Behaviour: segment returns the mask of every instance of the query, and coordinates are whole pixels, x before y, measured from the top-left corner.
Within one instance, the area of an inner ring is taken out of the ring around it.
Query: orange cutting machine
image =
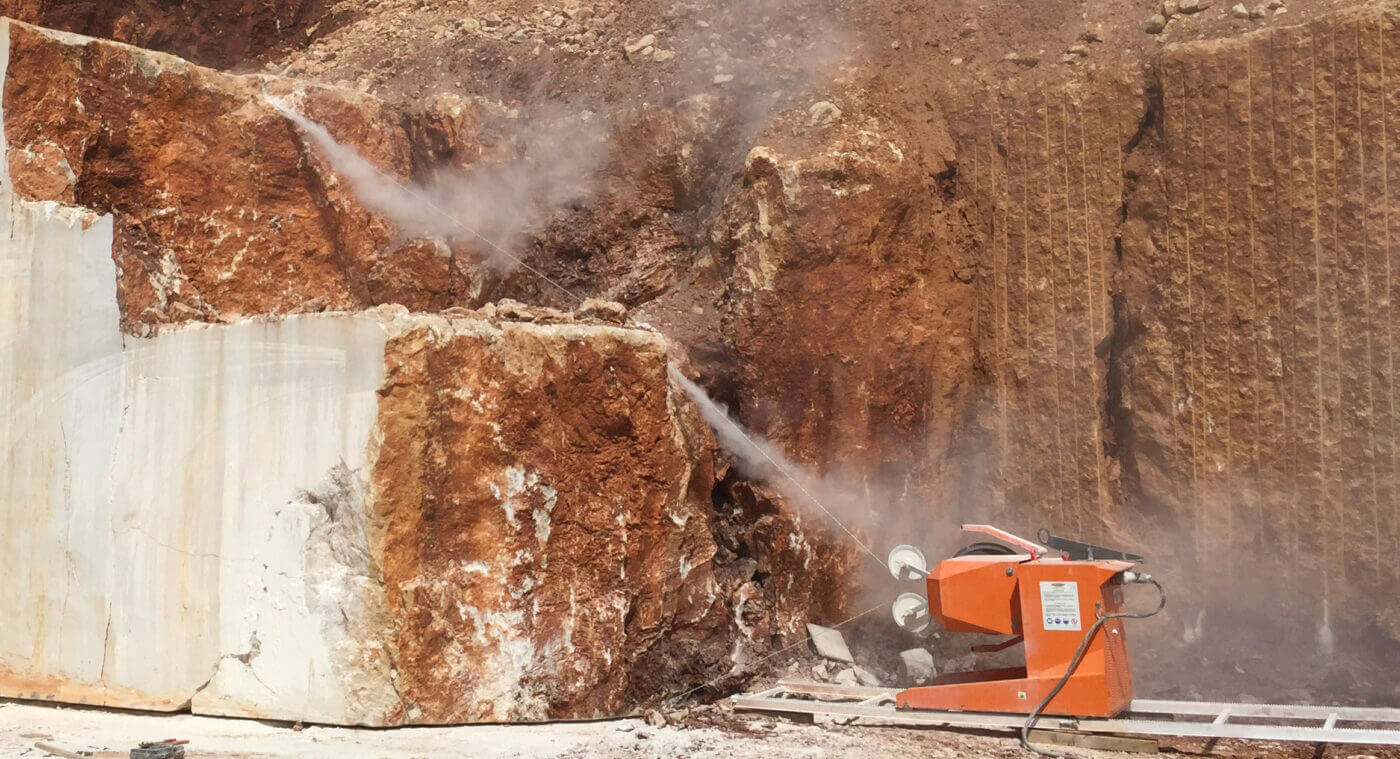
[[[997,651],[1023,642],[1025,666],[943,675],[926,686],[905,689],[896,695],[897,708],[1111,717],[1124,711],[1133,697],[1133,684],[1122,619],[1152,615],[1123,612],[1123,585],[1132,582],[1154,582],[1149,576],[1131,571],[1141,557],[1049,535],[1044,529],[1035,543],[986,525],[964,525],[964,531],[984,533],[1000,541],[973,544],[928,572],[921,552],[910,546],[900,546],[890,554],[890,571],[901,579],[925,579],[928,600],[916,593],[902,594],[893,606],[897,623],[914,632],[926,635],[933,619],[949,631],[1008,635],[1013,637],[994,645],[973,647],[977,651]]]

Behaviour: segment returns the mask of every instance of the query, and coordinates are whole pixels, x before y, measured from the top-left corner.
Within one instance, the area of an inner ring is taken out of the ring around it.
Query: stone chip
[[[575,316],[582,319],[589,319],[618,324],[626,323],[628,310],[623,304],[612,301],[593,298],[588,298],[575,311]]]
[[[913,683],[927,683],[937,676],[937,672],[931,652],[924,648],[916,648],[902,651],[900,655],[906,677]]]
[[[644,49],[655,45],[656,39],[655,34],[647,34],[638,39],[625,45],[624,50],[629,56]]]
[[[842,635],[838,630],[814,624],[808,622],[806,626],[809,635],[817,654],[831,660],[854,664],[854,659]]]
[[[832,123],[841,119],[843,114],[842,110],[832,102],[823,100],[815,103],[809,107],[808,112],[810,125],[823,125]]]

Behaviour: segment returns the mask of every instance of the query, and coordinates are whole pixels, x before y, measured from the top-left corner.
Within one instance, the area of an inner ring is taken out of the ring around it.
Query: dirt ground
[[[1011,736],[896,727],[809,724],[759,715],[737,714],[724,703],[669,714],[669,724],[658,729],[639,719],[524,725],[488,725],[380,730],[314,726],[173,714],[138,713],[0,700],[0,757],[50,757],[35,743],[45,743],[71,751],[90,752],[94,759],[119,759],[142,740],[188,739],[187,756],[191,759],[429,759],[445,758],[506,759],[517,757],[769,757],[777,759],[804,757],[1016,757],[1029,756]],[[1184,756],[1229,757],[1293,757],[1297,759],[1397,759],[1400,753],[1356,747],[1223,742],[1211,746],[1186,742],[1162,746],[1162,752]],[[1076,751],[1076,755],[1090,759],[1128,756],[1114,752]]]

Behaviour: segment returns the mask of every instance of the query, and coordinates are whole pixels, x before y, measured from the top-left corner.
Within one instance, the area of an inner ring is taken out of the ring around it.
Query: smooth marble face
[[[0,687],[9,695],[176,709],[193,697],[213,706],[256,696],[243,691],[263,688],[300,703],[306,719],[345,719],[333,655],[342,608],[359,606],[366,568],[337,565],[332,553],[315,551],[317,538],[326,539],[325,510],[303,494],[338,487],[360,493],[382,368],[384,330],[373,316],[313,315],[221,326],[195,326],[140,339],[119,332],[110,219],[62,206],[12,201],[0,253],[0,449],[4,520],[0,520],[0,574],[15,580],[1,585]]]

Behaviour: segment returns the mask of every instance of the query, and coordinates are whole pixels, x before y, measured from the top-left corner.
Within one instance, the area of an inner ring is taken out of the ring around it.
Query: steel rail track
[[[1111,719],[1046,716],[1039,721],[1038,729],[1135,736],[1195,737],[1339,744],[1400,745],[1400,709],[1178,701],[1134,699],[1126,713]],[[730,697],[736,709],[771,712],[857,718],[889,724],[999,730],[1021,729],[1025,715],[895,709],[894,698],[899,689],[841,686],[799,681],[783,681],[761,692]]]

